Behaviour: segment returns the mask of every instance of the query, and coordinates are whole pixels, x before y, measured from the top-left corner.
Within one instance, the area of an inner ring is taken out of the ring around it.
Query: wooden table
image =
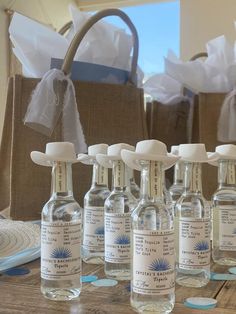
[[[117,286],[111,287],[98,288],[89,283],[84,283],[80,298],[76,301],[64,302],[57,302],[48,300],[43,297],[40,291],[40,279],[39,260],[29,263],[24,266],[30,268],[30,273],[23,276],[14,276],[0,275],[0,313],[15,314],[15,313],[44,314],[57,314],[61,313],[80,314],[130,314],[135,312],[131,307],[129,303],[129,282],[119,282]],[[172,314],[236,314],[236,281],[211,281],[206,287],[198,289],[196,288],[187,288],[176,286],[176,304]],[[206,310],[198,310],[187,308],[183,305],[184,299],[191,296],[197,296],[212,297],[217,299],[218,303],[216,309]],[[83,264],[83,275],[88,275],[95,274],[100,278],[105,278],[102,265],[91,265]],[[219,272],[227,271],[228,270],[213,264],[212,271]]]

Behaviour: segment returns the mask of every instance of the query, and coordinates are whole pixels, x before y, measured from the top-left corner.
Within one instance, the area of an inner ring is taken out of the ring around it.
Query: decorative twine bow
[[[87,147],[82,127],[80,121],[79,113],[77,109],[77,105],[74,86],[71,80],[62,70],[52,69],[46,73],[36,87],[32,94],[32,97],[27,110],[24,120],[24,124],[39,132],[50,137],[61,114],[62,116],[63,140],[71,142],[75,145],[75,149],[76,153],[80,153],[87,152]]]

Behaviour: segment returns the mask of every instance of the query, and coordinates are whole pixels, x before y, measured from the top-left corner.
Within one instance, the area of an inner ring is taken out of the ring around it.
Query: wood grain
[[[115,287],[96,287],[89,283],[83,284],[82,292],[80,297],[77,301],[65,302],[57,302],[48,300],[44,298],[40,291],[40,275],[39,260],[24,265],[32,271],[28,274],[23,276],[14,276],[0,275],[0,314],[65,314],[129,314],[136,313],[130,305],[129,281],[119,282]],[[176,302],[173,314],[236,314],[236,282],[212,281],[206,287],[199,289],[193,289],[176,286]],[[198,296],[213,297],[217,298],[218,302],[217,308],[205,311],[186,308],[183,304],[184,299],[191,296]],[[93,265],[83,264],[83,275],[90,275],[95,274],[100,278],[105,278],[102,265]],[[225,268],[213,265],[211,271],[220,272],[226,272]]]

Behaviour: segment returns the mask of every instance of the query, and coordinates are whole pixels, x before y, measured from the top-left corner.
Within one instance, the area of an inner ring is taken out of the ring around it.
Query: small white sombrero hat
[[[132,169],[134,169],[140,171],[141,169],[141,165],[140,161],[159,161],[163,162],[164,168],[167,169],[171,167],[176,163],[179,158],[179,157],[171,154],[167,152],[167,148],[165,144],[157,140],[145,140],[137,143],[135,152],[127,150],[122,150],[121,155],[124,162]]]
[[[172,145],[171,148],[171,152],[170,153],[177,156],[179,155],[179,145]]]
[[[52,166],[53,162],[53,161],[57,161],[75,163],[79,161],[76,157],[75,149],[73,144],[69,142],[52,142],[46,144],[46,149],[45,153],[44,153],[37,151],[32,151],[31,154],[31,158],[33,162],[39,165],[46,166]]]
[[[232,144],[224,144],[226,145],[221,145],[216,147],[215,150],[216,154],[217,152],[219,156],[218,160],[235,160],[236,163],[236,145]],[[219,165],[217,161],[213,162],[210,162],[210,164],[214,166],[218,166]]]
[[[107,154],[108,145],[106,144],[96,144],[88,147],[88,154],[79,154],[78,156],[78,160],[82,163],[88,165],[92,165],[96,159],[96,155],[99,154]]]
[[[128,144],[122,143],[117,143],[119,144],[114,144],[108,147],[107,154],[97,154],[96,158],[99,164],[106,168],[112,168],[112,161],[121,160],[122,160],[121,156],[121,152],[124,148],[125,149],[129,151],[134,151],[135,149],[135,147]]]
[[[182,158],[179,160],[184,161],[190,162],[205,163],[210,163],[213,161],[217,161],[219,157],[218,153],[214,152],[215,153],[207,153],[206,151],[205,144],[200,143],[197,143],[193,144],[180,144],[179,147],[179,156]]]

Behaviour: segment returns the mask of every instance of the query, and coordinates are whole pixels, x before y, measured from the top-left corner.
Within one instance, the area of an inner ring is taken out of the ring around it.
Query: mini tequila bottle
[[[140,197],[140,189],[138,185],[136,184],[134,176],[134,170],[129,168],[128,166],[126,169],[126,177],[127,175],[126,181],[128,185],[127,186],[128,190],[129,188],[131,193],[138,201]]]
[[[132,213],[132,268],[131,291],[131,305],[137,312],[144,313],[170,313],[173,309],[175,301],[175,265],[174,238],[173,217],[165,203],[163,191],[163,167],[171,167],[179,157],[173,156],[168,156],[166,146],[164,143],[154,140],[148,140],[137,143],[135,154],[125,150],[122,151],[122,157],[127,165],[141,171],[141,198],[139,203]]]
[[[47,166],[52,165],[52,193],[50,199],[44,206],[42,211],[41,232],[41,291],[45,297],[54,300],[70,300],[78,297],[81,291],[81,284],[80,280],[81,270],[81,259],[80,255],[81,243],[81,209],[79,205],[75,200],[73,196],[72,181],[72,175],[71,164],[77,162],[73,144],[66,142],[47,143],[45,154],[38,152],[31,152],[31,158],[36,164]]]
[[[174,178],[172,186],[169,189],[170,193],[172,197],[173,202],[174,206],[176,202],[184,192],[184,188],[183,179],[184,181],[183,163],[180,161],[179,161],[175,164],[174,171]],[[179,150],[178,151],[178,146],[172,146],[171,149],[171,153],[178,156]]]
[[[236,154],[236,145],[228,144],[216,147],[216,152],[220,154],[218,162],[218,188],[213,197],[213,230],[212,253],[213,260],[218,264],[231,266],[232,265],[236,265],[236,180],[235,176]]]
[[[179,146],[179,155],[184,162],[184,192],[177,202],[175,208],[175,223],[176,241],[177,269],[176,282],[182,286],[195,287],[201,287],[206,285],[210,279],[210,233],[211,229],[210,218],[210,205],[205,199],[202,194],[202,185],[201,164],[204,162],[209,162],[217,159],[217,154],[209,157],[207,155],[204,144],[183,144]]]
[[[84,154],[79,154],[78,159],[81,163],[93,166],[93,171],[91,188],[89,190],[85,195],[84,200],[83,223],[83,231],[82,254],[83,261],[87,263],[94,264],[104,264],[104,203],[110,192],[108,188],[108,169],[100,166],[96,160],[96,155],[99,153],[106,154],[108,146],[107,144],[97,144],[88,147],[88,155]]]
[[[124,163],[121,159],[121,150],[123,149],[134,150],[133,146],[121,143],[122,144],[116,144],[109,146],[107,155],[101,154],[97,154],[97,159],[100,164],[105,167],[112,167],[113,189],[105,202],[105,263],[104,270],[107,277],[119,280],[130,280],[130,269],[131,253],[130,242],[131,214],[132,210],[137,204],[136,200],[126,187],[127,187],[127,182],[125,182],[125,176],[126,168]]]

